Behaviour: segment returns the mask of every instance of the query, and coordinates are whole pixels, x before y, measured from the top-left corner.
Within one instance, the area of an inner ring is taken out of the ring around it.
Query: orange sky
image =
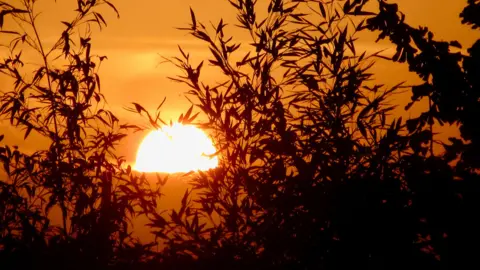
[[[233,25],[235,21],[235,13],[226,0],[183,0],[169,1],[147,0],[128,1],[112,0],[122,15],[118,20],[110,10],[105,12],[108,23],[108,27],[93,35],[95,53],[108,56],[108,60],[102,64],[101,74],[102,82],[102,90],[108,100],[110,107],[123,121],[136,122],[140,119],[137,116],[122,109],[131,102],[137,102],[152,110],[167,96],[167,101],[162,112],[163,118],[167,120],[176,118],[189,107],[189,103],[183,96],[183,91],[188,90],[183,86],[170,81],[165,77],[174,75],[179,71],[168,64],[157,65],[161,60],[159,55],[166,56],[178,55],[177,44],[179,44],[192,54],[193,60],[198,62],[210,56],[207,47],[175,28],[186,26],[190,21],[189,6],[195,11],[198,19],[204,22],[217,22],[221,18]],[[414,26],[427,24],[437,37],[449,40],[456,39],[465,44],[470,44],[478,38],[478,34],[461,25],[458,16],[466,1],[429,0],[418,1],[412,0],[399,1],[401,10],[405,11],[409,23]],[[40,18],[41,26],[40,32],[44,40],[52,42],[59,34],[63,26],[60,21],[69,20],[75,1],[39,0],[38,11],[44,11]],[[408,73],[406,65],[396,65],[380,62],[375,68],[379,80],[392,85],[402,80],[416,78]],[[128,138],[121,151],[130,160],[134,158],[135,152],[143,134],[137,134]],[[372,38],[361,39],[360,48],[367,49],[387,48],[387,45],[374,44]],[[230,26],[229,32],[237,41],[246,40],[245,32]],[[215,79],[216,74],[208,71],[203,73],[203,78],[207,80]],[[6,89],[8,85],[0,78],[0,89]],[[13,142],[23,137],[19,135],[7,141]],[[258,0],[265,7],[266,0]],[[28,142],[24,147],[31,148]],[[18,0],[9,0],[13,3]]]
[[[102,89],[111,107],[123,121],[135,122],[139,120],[137,116],[121,109],[131,102],[137,102],[153,110],[163,98],[168,97],[162,114],[164,119],[177,118],[180,113],[185,111],[189,104],[183,96],[184,86],[169,81],[166,77],[175,75],[178,70],[167,64],[158,65],[161,59],[159,55],[170,56],[178,54],[177,43],[191,53],[193,60],[198,62],[209,56],[207,48],[183,32],[174,28],[188,25],[190,21],[189,6],[195,11],[198,19],[204,22],[217,22],[221,17],[232,25],[235,21],[235,13],[226,0],[182,0],[170,1],[148,0],[127,1],[113,0],[121,15],[118,20],[110,10],[105,13],[109,25],[101,32],[95,33],[93,37],[95,53],[108,56],[108,61],[104,62],[101,69]],[[401,10],[405,11],[409,23],[414,26],[421,25],[428,25],[438,38],[459,40],[466,45],[478,38],[478,34],[461,25],[458,16],[466,1],[429,0],[399,0]],[[60,34],[62,27],[60,21],[70,19],[74,1],[39,0],[38,10],[44,11],[40,18],[42,40],[51,41]],[[380,81],[392,84],[415,76],[406,74],[407,69],[405,65],[393,65],[386,63],[379,63],[375,70]],[[133,159],[141,138],[145,134],[137,134],[128,138],[122,151],[129,160]],[[365,49],[385,48],[387,46],[374,44],[372,39],[362,39],[360,46]],[[229,31],[239,42],[247,37],[243,31],[230,27]],[[212,72],[204,72],[203,77],[208,80],[214,79],[216,74]],[[5,81],[0,76],[0,90],[7,89]],[[12,143],[23,137],[12,135],[8,141]],[[267,0],[259,0],[264,7]],[[24,147],[31,148],[28,142]],[[5,130],[6,135],[11,132]],[[18,0],[9,0],[13,3]]]
[[[131,102],[136,102],[153,111],[165,96],[167,100],[162,113],[164,120],[177,119],[179,114],[188,110],[189,104],[182,93],[187,90],[184,86],[170,81],[165,77],[177,74],[178,70],[167,64],[158,65],[161,59],[158,54],[170,56],[178,55],[177,43],[189,51],[197,63],[209,56],[209,49],[175,28],[186,26],[190,21],[189,6],[195,11],[198,19],[204,22],[217,22],[221,18],[233,25],[235,21],[235,13],[226,0],[179,0],[171,1],[149,0],[112,0],[122,15],[118,20],[112,12],[107,12],[108,27],[101,32],[96,32],[93,37],[94,46],[93,51],[97,54],[108,56],[108,60],[101,65],[102,90],[108,101],[110,107],[121,120],[134,123],[139,121],[139,117],[122,109]],[[413,26],[426,25],[435,33],[437,38],[448,40],[458,40],[467,47],[479,37],[478,33],[461,26],[458,16],[467,1],[427,0],[403,0],[398,2],[401,10],[406,13],[408,22]],[[72,4],[76,1],[58,0],[39,0],[39,9],[45,12],[40,16],[43,40],[50,42],[61,33],[62,26],[60,21],[69,19],[69,11],[73,9]],[[378,80],[390,86],[407,79],[414,80],[416,76],[407,74],[407,65],[394,65],[379,61],[375,68]],[[5,122],[0,124],[0,134],[5,134],[7,143],[20,145],[22,150],[32,150],[38,145],[35,141],[22,142],[23,134],[19,134]],[[136,134],[127,138],[119,149],[131,163],[135,157],[135,152],[144,134]],[[373,49],[384,48],[387,46],[375,44],[372,39],[363,39],[359,45],[364,49]],[[246,39],[245,33],[231,26],[227,31],[239,41]],[[8,90],[9,85],[5,79],[0,76],[0,91]],[[183,193],[171,185],[164,193],[174,193],[180,197]],[[202,77],[208,80],[216,79],[217,73],[205,72]],[[259,0],[264,5],[267,0]],[[6,0],[13,3],[19,0]]]

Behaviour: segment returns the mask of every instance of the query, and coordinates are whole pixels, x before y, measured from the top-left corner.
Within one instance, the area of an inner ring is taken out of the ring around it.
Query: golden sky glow
[[[109,26],[100,31],[95,31],[92,37],[94,54],[109,56],[108,60],[103,63],[100,72],[102,83],[102,92],[106,96],[110,109],[115,112],[120,119],[132,123],[139,121],[138,116],[122,109],[134,102],[142,104],[145,108],[154,110],[165,96],[167,100],[162,110],[162,120],[177,119],[179,115],[187,110],[190,104],[184,97],[184,92],[188,90],[185,86],[168,80],[166,76],[175,76],[179,72],[169,64],[158,65],[162,56],[170,57],[179,55],[177,45],[181,45],[186,51],[190,52],[192,62],[197,63],[209,57],[208,47],[175,28],[187,26],[190,21],[189,7],[194,10],[198,19],[206,24],[210,22],[215,23],[222,18],[229,24],[226,30],[238,43],[248,39],[248,33],[235,27],[236,21],[235,11],[226,0],[180,0],[174,1],[140,0],[135,1],[112,0],[121,14],[118,20],[114,13],[106,9],[104,14]],[[437,38],[448,40],[456,39],[468,47],[479,35],[467,27],[462,27],[458,16],[467,1],[427,0],[403,0],[398,2],[401,10],[406,13],[407,20],[412,26],[427,25],[435,33]],[[72,11],[75,7],[75,1],[38,0],[38,11],[42,12],[38,19],[41,24],[40,33],[44,41],[52,43],[61,33],[64,26],[61,22],[71,19]],[[404,80],[415,80],[417,76],[408,73],[408,67],[404,65],[393,65],[380,61],[373,67],[378,81],[387,85],[393,85]],[[135,134],[126,138],[126,142],[119,150],[121,155],[125,156],[130,164],[134,161],[137,149],[142,139],[147,134]],[[359,50],[375,50],[389,48],[388,43],[374,44],[374,35],[370,34],[358,42]],[[23,138],[23,134],[18,134],[6,123],[0,123],[7,143],[15,144]],[[206,69],[202,72],[202,80],[213,81],[220,75],[214,71]],[[259,0],[259,13],[266,9],[267,0]],[[0,92],[10,85],[0,77]],[[38,146],[37,142],[31,143],[23,143],[24,149],[33,146]],[[398,98],[409,100],[409,95]],[[18,0],[9,0],[13,3]]]

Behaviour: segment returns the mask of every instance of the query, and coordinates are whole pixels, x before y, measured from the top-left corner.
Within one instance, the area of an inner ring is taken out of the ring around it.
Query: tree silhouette
[[[478,42],[468,51],[469,55],[450,51],[450,47],[460,47],[459,42],[437,42],[427,28],[413,28],[406,23],[396,4],[378,1],[379,13],[365,10],[366,1],[271,1],[266,18],[257,18],[256,1],[229,1],[237,10],[239,26],[249,32],[252,38],[248,53],[237,63],[232,56],[239,47],[226,33],[226,24],[220,21],[211,32],[192,15],[191,27],[183,29],[206,43],[213,56],[208,61],[225,75],[224,81],[216,85],[204,85],[199,78],[202,65],[194,66],[189,61],[189,55],[181,50],[182,57],[170,60],[185,74],[173,79],[186,84],[195,104],[210,120],[202,126],[212,130],[224,161],[220,169],[200,175],[192,185],[199,195],[188,205],[187,193],[180,213],[173,211],[169,230],[175,232],[175,241],[170,240],[168,250],[172,260],[195,258],[197,267],[299,269],[343,269],[360,266],[376,269],[400,269],[414,267],[443,268],[468,268],[475,264],[475,244],[478,240],[478,223],[475,216],[478,206],[478,127],[475,120],[479,107],[477,79],[479,60],[474,58]],[[356,33],[369,30],[380,31],[379,39],[389,38],[398,48],[391,61],[404,62],[425,81],[412,89],[412,104],[425,97],[430,105],[427,111],[405,122],[389,114],[395,101],[391,98],[403,85],[387,88],[373,83],[369,70],[378,54],[369,55],[355,50]],[[446,123],[460,125],[461,138],[450,138],[450,142],[443,142],[444,152],[435,156],[433,125]],[[479,1],[470,1],[461,15],[464,23],[476,26]]]
[[[476,249],[471,246],[479,240],[478,223],[474,214],[480,205],[477,196],[479,189],[478,183],[479,149],[478,142],[480,133],[475,116],[479,114],[480,102],[478,78],[479,72],[478,66],[480,62],[478,58],[479,40],[467,51],[467,55],[457,52],[451,52],[450,47],[462,48],[458,41],[442,42],[433,40],[433,33],[426,28],[413,28],[405,23],[405,16],[399,12],[396,5],[380,1],[380,12],[368,22],[368,29],[381,31],[379,38],[389,38],[397,47],[397,52],[392,61],[407,62],[411,71],[416,72],[425,83],[412,88],[412,103],[424,98],[429,100],[429,109],[418,117],[406,123],[410,134],[417,134],[424,131],[425,125],[449,123],[458,125],[462,138],[449,138],[450,143],[444,143],[445,151],[443,155],[412,163],[413,174],[407,178],[418,203],[415,210],[417,214],[424,218],[424,233],[430,235],[434,244],[428,247],[430,251],[435,248],[444,249],[442,262],[451,267],[460,268],[469,268],[476,265],[474,255]],[[471,25],[473,29],[477,29],[480,1],[468,1],[468,5],[460,15],[463,24]],[[446,244],[439,245],[435,238],[440,239],[444,237]]]
[[[25,131],[25,139],[32,133],[49,139],[49,148],[27,155],[15,147],[1,146],[0,155],[7,177],[0,182],[0,265],[25,268],[170,269],[344,269],[356,267],[372,269],[468,269],[475,268],[480,234],[477,214],[480,209],[479,184],[479,130],[476,119],[479,112],[479,40],[464,53],[459,42],[437,41],[426,27],[411,27],[397,5],[381,0],[367,9],[368,0],[270,0],[265,18],[259,16],[256,0],[229,0],[237,15],[237,26],[251,36],[250,43],[238,43],[227,33],[232,27],[222,20],[207,28],[190,9],[191,24],[183,30],[205,43],[212,55],[206,62],[219,71],[219,83],[207,84],[201,77],[204,62],[191,63],[190,55],[180,47],[179,57],[166,59],[183,73],[172,79],[186,86],[192,106],[178,121],[187,124],[193,123],[210,132],[217,147],[220,164],[218,168],[192,175],[191,187],[182,198],[180,209],[171,209],[165,215],[156,206],[161,186],[152,188],[144,175],[137,175],[115,155],[116,145],[134,125],[122,124],[114,114],[103,107],[98,67],[104,57],[92,55],[90,33],[74,43],[70,37],[86,23],[102,27],[107,24],[96,8],[105,4],[116,10],[109,1],[78,1],[77,16],[70,22],[64,22],[65,30],[53,47],[47,49],[38,35],[34,1],[24,0],[16,6],[0,1],[0,36],[8,36],[11,55],[0,64],[0,71],[13,79],[12,90],[1,95],[0,115]],[[399,83],[389,87],[376,83],[371,68],[379,58],[400,64],[404,63],[424,81],[412,88]],[[359,51],[355,46],[359,33],[365,31],[378,32],[378,40],[387,39],[397,48],[393,57]],[[398,106],[395,95],[411,90],[412,100],[405,110],[421,100],[429,102],[427,110],[405,121],[391,112]],[[150,221],[149,227],[157,238],[150,243],[141,243],[131,236],[129,220],[144,214]],[[480,1],[469,0],[461,15],[462,23],[475,29],[479,27]],[[36,51],[41,61],[30,76],[24,76],[21,50],[27,47]],[[461,135],[440,143],[435,138],[434,127],[446,123],[459,128]],[[144,116],[154,129],[165,123],[159,118],[160,105],[155,114],[134,102],[130,110]],[[15,32],[2,26],[7,16],[17,23],[30,26],[23,32]],[[52,225],[49,211],[56,207],[62,214],[61,226]],[[194,107],[206,116],[206,122],[195,122]],[[151,249],[160,243],[161,249]]]

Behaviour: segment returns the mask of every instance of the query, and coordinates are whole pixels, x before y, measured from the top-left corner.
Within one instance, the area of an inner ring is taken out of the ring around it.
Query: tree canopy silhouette
[[[237,13],[237,27],[250,34],[250,43],[237,43],[229,33],[231,26],[222,20],[206,27],[191,9],[191,25],[181,29],[204,43],[212,55],[205,63],[219,71],[219,82],[211,84],[202,80],[203,62],[192,64],[189,54],[180,47],[179,56],[165,59],[183,73],[172,79],[188,87],[187,95],[193,107],[179,118],[180,122],[197,124],[211,134],[219,151],[220,167],[194,175],[178,209],[170,209],[165,214],[157,205],[163,180],[153,188],[145,176],[131,171],[115,153],[116,146],[126,135],[126,130],[141,128],[121,122],[112,112],[101,108],[105,101],[100,91],[99,64],[105,57],[93,55],[89,33],[74,44],[70,36],[85,23],[106,27],[106,21],[96,7],[106,5],[117,11],[107,0],[91,1],[78,0],[77,16],[70,22],[64,22],[65,29],[53,47],[47,49],[37,32],[35,1],[23,0],[16,6],[0,1],[0,36],[9,37],[10,56],[0,63],[0,72],[13,78],[12,90],[1,94],[0,115],[12,124],[25,130],[25,139],[33,132],[50,140],[50,148],[29,155],[8,146],[0,147],[0,158],[7,176],[0,181],[0,265],[39,268],[158,269],[344,269],[358,267],[373,269],[427,268],[432,269],[471,269],[479,265],[476,259],[480,237],[480,224],[476,215],[480,209],[479,155],[480,131],[476,119],[480,112],[480,39],[464,52],[459,41],[437,41],[427,27],[411,27],[398,5],[384,0],[270,0],[265,17],[258,16],[258,4],[253,0],[228,0]],[[377,83],[371,69],[378,59],[408,66],[424,82],[412,87],[400,83],[387,86]],[[378,33],[378,40],[387,39],[397,48],[393,57],[361,51],[356,46],[359,34],[366,31]],[[395,95],[411,91],[411,102],[403,109],[408,110],[417,102],[428,102],[427,110],[405,121],[392,112],[398,105]],[[156,238],[150,243],[141,243],[132,236],[129,220],[144,214],[150,221],[149,227]],[[460,17],[463,24],[474,29],[479,27],[480,1],[469,0]],[[26,46],[37,52],[41,61],[31,76],[24,76],[21,52]],[[461,135],[438,142],[434,128],[445,124],[459,129]],[[131,111],[143,115],[155,129],[163,122],[157,114],[135,103]],[[7,16],[17,23],[30,27],[22,33],[4,28],[3,23]],[[49,210],[55,207],[62,213],[62,225],[51,225]],[[207,117],[205,122],[194,122],[193,106]],[[57,61],[68,61],[66,66],[56,65]]]

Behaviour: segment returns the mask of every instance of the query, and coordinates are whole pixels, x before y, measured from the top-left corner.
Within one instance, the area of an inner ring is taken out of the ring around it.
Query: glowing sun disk
[[[200,129],[194,126],[176,123],[171,126],[164,126],[159,130],[151,131],[144,139],[138,149],[134,169],[143,172],[163,172],[167,173],[186,172],[198,170],[206,170],[217,167],[219,158],[206,156],[214,154],[216,150],[210,138]]]

